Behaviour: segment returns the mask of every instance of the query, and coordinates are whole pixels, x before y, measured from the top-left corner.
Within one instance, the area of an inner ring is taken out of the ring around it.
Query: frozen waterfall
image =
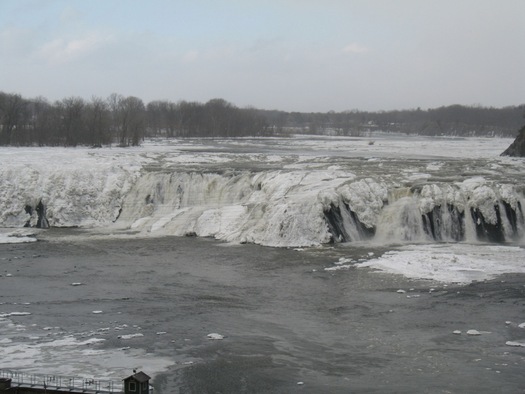
[[[76,161],[68,150],[56,150],[53,164],[33,158],[37,150],[33,148],[21,162],[16,161],[0,167],[0,227],[79,227],[126,231],[146,236],[193,235],[240,243],[254,243],[271,246],[308,246],[334,242],[367,242],[390,243],[417,242],[522,242],[525,231],[523,207],[524,197],[522,184],[507,176],[523,173],[521,161],[504,165],[499,162],[481,162],[491,170],[478,171],[480,160],[444,161],[384,159],[374,160],[359,158],[267,154],[259,157],[253,155],[209,154],[199,156],[185,152],[170,155],[163,151],[132,152],[114,149],[95,154],[87,149]]]

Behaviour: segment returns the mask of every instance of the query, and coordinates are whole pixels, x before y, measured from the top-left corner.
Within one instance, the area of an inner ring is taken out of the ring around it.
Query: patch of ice
[[[506,344],[507,346],[520,347],[525,347],[525,342],[511,341],[507,341]]]
[[[141,333],[133,333],[135,334],[131,334],[121,335],[117,336],[118,339],[123,339],[125,340],[140,337],[141,337],[145,336]]]
[[[506,273],[525,273],[525,266],[520,262],[525,261],[525,249],[518,247],[504,246],[457,244],[431,244],[427,245],[409,245],[402,247],[398,250],[387,252],[381,257],[356,264],[357,267],[368,267],[412,278],[427,279],[448,283],[468,283],[493,278],[498,275]]]
[[[21,231],[16,231],[18,232],[14,232],[4,233],[0,232],[0,244],[8,244],[23,243],[36,242],[37,240],[32,233],[25,233]]]
[[[346,270],[352,267],[351,265],[346,264],[344,265],[336,265],[338,266],[324,268],[325,271],[333,271]]]
[[[22,316],[31,315],[31,313],[29,312],[12,312],[8,313],[0,314],[0,317],[3,318],[13,316]]]
[[[224,336],[220,334],[216,333],[211,333],[207,335],[207,338],[213,340],[220,340],[224,339]]]
[[[131,370],[139,365],[148,365],[148,374],[161,372],[174,363],[172,359],[165,357],[156,357],[140,349],[131,349],[126,352],[117,349],[103,348],[99,347],[105,340],[101,338],[92,338],[85,340],[80,340],[71,335],[67,335],[51,341],[47,340],[40,342],[38,337],[32,337],[28,343],[2,342],[1,363],[11,368],[28,373],[49,374],[67,376],[96,376],[101,379],[121,380],[122,376],[122,370]]]
[[[469,329],[466,333],[468,335],[474,336],[478,336],[481,335],[481,332],[477,330],[473,329]]]

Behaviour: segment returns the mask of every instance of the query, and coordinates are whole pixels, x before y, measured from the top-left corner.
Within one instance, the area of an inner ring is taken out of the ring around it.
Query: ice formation
[[[191,235],[211,237],[231,242],[256,243],[271,246],[309,246],[332,242],[349,242],[371,240],[383,243],[444,241],[473,241],[505,242],[521,240],[524,233],[523,188],[515,177],[523,171],[523,164],[494,156],[489,159],[471,158],[460,161],[440,158],[431,152],[430,160],[416,159],[343,157],[339,154],[326,157],[324,149],[337,149],[333,141],[327,139],[326,146],[304,156],[305,147],[312,148],[307,142],[296,142],[301,154],[296,154],[297,147],[279,148],[287,150],[255,155],[236,152],[194,154],[191,144],[180,147],[152,144],[129,151],[116,148],[96,152],[88,149],[30,149],[19,152],[15,160],[4,160],[13,152],[7,149],[0,150],[1,165],[0,170],[0,227],[83,227],[133,230],[143,235]],[[268,148],[264,142],[251,142],[255,146]]]

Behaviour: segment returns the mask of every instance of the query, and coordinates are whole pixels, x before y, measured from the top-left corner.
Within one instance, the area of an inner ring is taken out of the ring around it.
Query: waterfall
[[[178,236],[191,235],[211,237],[230,242],[246,242],[280,247],[317,245],[332,242],[361,242],[370,240],[382,243],[421,242],[522,242],[525,231],[523,191],[511,184],[504,184],[475,177],[459,182],[444,181],[435,183],[420,181],[401,185],[395,179],[360,177],[337,168],[217,172],[157,170],[128,173],[126,169],[110,167],[96,174],[87,167],[71,171],[55,168],[52,172],[39,174],[33,167],[4,172],[4,183],[11,186],[0,193],[0,225],[7,227],[96,227],[136,232],[148,236],[174,235]],[[27,179],[26,183],[15,183],[20,179]]]
[[[333,204],[325,212],[326,221],[334,242],[350,242],[371,239],[377,243],[430,242],[490,242],[494,243],[519,242],[524,237],[525,221],[519,193],[507,193],[506,197],[511,196],[511,202],[505,200],[498,192],[500,186],[496,185],[492,189],[483,184],[483,195],[473,199],[472,194],[455,185],[427,185],[422,187],[389,189],[387,201],[377,213],[373,227],[366,226],[359,221],[359,216],[349,204],[338,202]]]

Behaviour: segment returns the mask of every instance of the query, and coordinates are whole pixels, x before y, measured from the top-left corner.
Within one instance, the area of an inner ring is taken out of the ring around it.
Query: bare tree
[[[56,103],[57,108],[59,109],[61,122],[60,121],[61,141],[66,146],[75,146],[82,142],[85,139],[83,135],[85,130],[84,117],[84,111],[85,103],[83,99],[78,97],[68,97]]]
[[[10,145],[16,143],[14,142],[20,138],[13,137],[13,133],[22,131],[25,125],[23,120],[27,120],[27,102],[18,94],[10,94],[0,93],[0,145]]]
[[[111,144],[110,117],[109,104],[101,98],[96,97],[92,97],[91,101],[86,106],[85,117],[86,115],[86,123],[89,139],[87,142],[95,146],[101,146],[104,144]]]
[[[144,137],[146,125],[146,117],[145,106],[141,99],[133,96],[125,97],[115,94],[111,94],[108,100],[112,115],[113,126],[116,132],[117,139],[120,146],[139,145],[141,139]]]

